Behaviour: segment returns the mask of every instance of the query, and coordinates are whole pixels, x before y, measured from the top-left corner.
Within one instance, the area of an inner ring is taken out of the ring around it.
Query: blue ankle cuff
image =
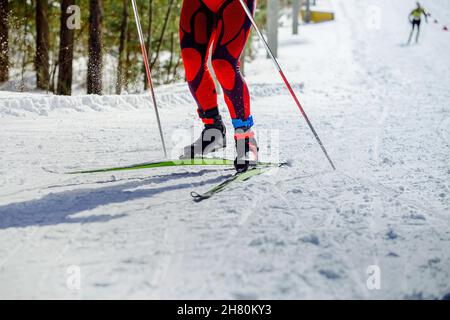
[[[232,122],[235,129],[242,128],[247,127],[245,128],[250,128],[254,125],[253,118],[252,116],[249,116],[247,120],[236,119],[232,119]]]

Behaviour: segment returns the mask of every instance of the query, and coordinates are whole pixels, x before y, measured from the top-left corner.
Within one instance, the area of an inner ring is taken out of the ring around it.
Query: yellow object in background
[[[310,21],[316,23],[324,22],[329,21],[333,21],[334,19],[334,12],[316,11],[311,11],[310,14]],[[306,10],[301,10],[301,16],[303,21],[305,21],[306,14]]]

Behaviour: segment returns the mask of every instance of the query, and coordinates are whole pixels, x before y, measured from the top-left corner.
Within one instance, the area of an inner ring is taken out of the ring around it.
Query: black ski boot
[[[240,128],[235,130],[235,134],[236,154],[237,156],[234,163],[236,171],[239,173],[245,172],[250,168],[255,167],[258,163],[258,153],[259,149],[257,145],[257,142],[254,136],[254,133],[251,128]]]
[[[222,121],[221,115],[217,115],[212,118],[202,118],[205,125],[200,137],[192,144],[184,148],[184,155],[179,158],[183,159],[192,159],[196,157],[202,157],[208,154],[224,148],[226,147],[226,128]]]

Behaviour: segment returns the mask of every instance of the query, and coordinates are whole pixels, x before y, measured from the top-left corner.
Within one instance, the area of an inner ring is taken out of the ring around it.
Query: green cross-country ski
[[[191,195],[196,203],[210,198],[214,195],[222,191],[234,182],[245,181],[255,176],[262,174],[267,171],[274,168],[279,167],[286,165],[286,162],[281,164],[269,164],[263,165],[259,164],[259,166],[248,170],[241,173],[237,173],[211,189],[205,193],[201,194],[195,192],[191,192]]]
[[[136,164],[125,166],[86,170],[69,172],[67,173],[72,175],[77,174],[83,174],[102,173],[124,171],[137,170],[167,167],[190,166],[233,166],[234,164],[233,160],[224,159],[218,158],[196,158],[192,159],[187,159],[171,160],[155,162]],[[261,163],[258,165],[265,166],[272,166],[275,164],[269,163]]]

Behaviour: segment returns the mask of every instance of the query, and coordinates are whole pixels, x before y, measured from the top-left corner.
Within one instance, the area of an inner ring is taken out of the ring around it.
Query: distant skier
[[[425,20],[428,24],[427,14],[424,9],[420,4],[421,3],[417,2],[417,7],[410,13],[409,18],[412,25],[412,29],[407,43],[409,45],[411,41],[414,31],[414,30],[417,26],[416,43],[418,43],[419,38],[421,21],[422,15],[425,17]]]
[[[248,88],[240,71],[240,58],[250,33],[251,23],[240,4],[239,0],[183,0],[180,21],[180,33],[181,53],[189,87],[198,107],[197,111],[204,124],[204,129],[199,139],[191,145],[185,148],[183,158],[192,158],[204,155],[226,147],[226,129],[218,110],[217,94],[213,79],[207,65],[210,50],[212,50],[212,65],[218,80],[224,92],[225,98],[232,120],[235,131],[234,135],[237,155],[235,162],[235,167],[238,172],[246,171],[250,166],[256,166],[258,159],[258,147],[252,130],[253,120],[250,110],[250,98]],[[256,4],[256,0],[245,0],[246,4],[253,14]]]

